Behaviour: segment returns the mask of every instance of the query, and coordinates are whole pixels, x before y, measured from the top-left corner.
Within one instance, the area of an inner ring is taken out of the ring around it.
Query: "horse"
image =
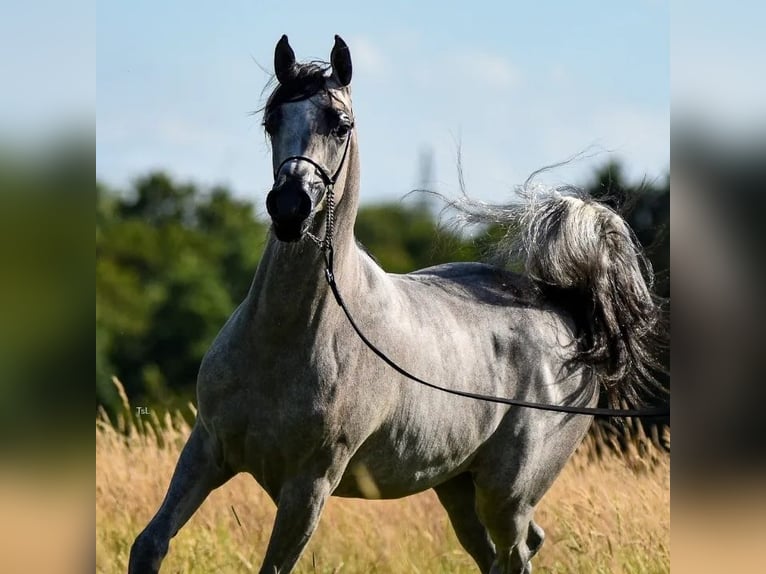
[[[485,262],[445,264],[402,275],[385,273],[353,237],[360,196],[360,155],[351,97],[352,60],[348,45],[336,35],[329,62],[298,62],[285,35],[276,44],[274,60],[276,85],[265,106],[263,124],[271,143],[274,181],[265,201],[272,228],[247,296],[224,325],[201,362],[197,383],[198,414],[159,510],[131,547],[129,573],[158,572],[171,540],[210,493],[240,471],[250,473],[278,506],[260,573],[290,573],[315,530],[329,496],[392,499],[434,489],[461,543],[482,573],[527,574],[546,534],[533,518],[535,508],[587,432],[592,416],[539,411],[456,396],[419,385],[391,369],[364,345],[350,325],[328,287],[324,243],[330,235],[334,253],[333,276],[351,314],[369,339],[411,372],[452,389],[559,405],[595,406],[604,392],[612,404],[635,399],[646,388],[652,353],[650,334],[659,315],[639,247],[623,218],[585,195],[551,192],[501,208],[473,202],[464,211],[477,221],[501,221],[520,239],[525,274]]]

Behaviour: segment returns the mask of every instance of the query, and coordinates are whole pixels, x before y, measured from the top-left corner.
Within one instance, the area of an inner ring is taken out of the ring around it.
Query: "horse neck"
[[[278,328],[288,330],[306,330],[308,325],[315,325],[318,315],[334,312],[340,316],[325,279],[325,258],[318,246],[306,238],[299,242],[289,244],[280,242],[270,233],[265,250],[244,305],[249,308],[248,315],[256,321],[259,326],[269,325],[274,328],[274,315],[279,315]],[[353,289],[361,282],[363,258],[355,240],[353,230],[359,203],[359,161],[356,143],[352,140],[348,154],[348,169],[338,182],[342,192],[336,205],[333,240],[335,275],[347,291]],[[326,209],[316,215],[313,231],[320,239],[326,236]]]
[[[350,144],[348,152],[348,168],[342,182],[343,188],[341,199],[336,206],[333,242],[336,258],[335,266],[338,270],[351,272],[358,258],[358,249],[354,235],[354,227],[359,205],[360,171],[358,150],[355,137]],[[320,237],[325,237],[326,210],[322,211]],[[352,269],[345,269],[351,265]]]

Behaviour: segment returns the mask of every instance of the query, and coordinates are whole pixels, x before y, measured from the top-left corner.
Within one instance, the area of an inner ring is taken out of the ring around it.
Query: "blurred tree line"
[[[67,130],[16,142],[0,130],[0,454],[4,457],[12,451],[21,456],[28,452],[48,453],[55,441],[57,453],[61,444],[80,446],[78,433],[88,411],[83,381],[89,378],[92,327],[90,323],[92,262],[88,234],[93,199],[91,194],[96,142],[83,131]]]
[[[266,242],[268,223],[257,216],[254,205],[220,186],[206,191],[192,184],[177,182],[164,173],[156,172],[137,179],[130,190],[115,190],[97,182],[96,223],[96,403],[114,413],[120,403],[110,379],[114,374],[123,382],[132,404],[172,409],[193,400],[196,374],[203,355],[226,319],[246,294]],[[436,208],[425,200],[362,206],[356,222],[357,237],[388,272],[405,272],[444,262],[481,259],[482,250],[498,233],[497,229],[483,229],[471,237],[440,223]],[[585,188],[596,197],[605,198],[624,213],[654,264],[659,295],[669,296],[669,181],[634,184],[627,182],[619,165],[612,163],[599,168]]]

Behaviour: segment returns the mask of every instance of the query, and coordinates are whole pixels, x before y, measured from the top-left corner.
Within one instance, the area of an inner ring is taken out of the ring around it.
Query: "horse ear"
[[[274,64],[275,74],[280,84],[284,84],[294,78],[295,74],[295,66],[296,60],[294,50],[290,47],[287,35],[282,35],[275,48]]]
[[[339,36],[335,34],[335,42],[331,54],[331,63],[334,76],[342,88],[350,84],[352,75],[352,65],[350,51],[344,40]]]

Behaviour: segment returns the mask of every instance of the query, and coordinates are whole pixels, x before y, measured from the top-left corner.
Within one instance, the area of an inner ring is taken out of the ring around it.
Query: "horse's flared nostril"
[[[276,199],[276,211],[280,219],[287,220],[299,219],[299,215],[301,202],[299,197],[292,194],[279,194]]]
[[[271,190],[267,196],[266,203],[267,210],[272,220],[275,234],[280,241],[293,242],[302,238],[307,228],[313,207],[312,198],[304,188],[300,181],[289,181],[279,187]]]
[[[301,219],[305,219],[311,214],[312,208],[312,202],[310,196],[306,193],[301,194],[300,205],[298,210],[298,214]]]
[[[267,194],[266,203],[267,213],[273,218],[276,212],[275,195],[273,191]]]
[[[290,185],[277,189],[273,189],[268,195],[266,201],[267,211],[273,220],[283,222],[291,221],[296,222],[302,221],[310,216],[312,209],[312,201],[308,193],[298,186]]]

